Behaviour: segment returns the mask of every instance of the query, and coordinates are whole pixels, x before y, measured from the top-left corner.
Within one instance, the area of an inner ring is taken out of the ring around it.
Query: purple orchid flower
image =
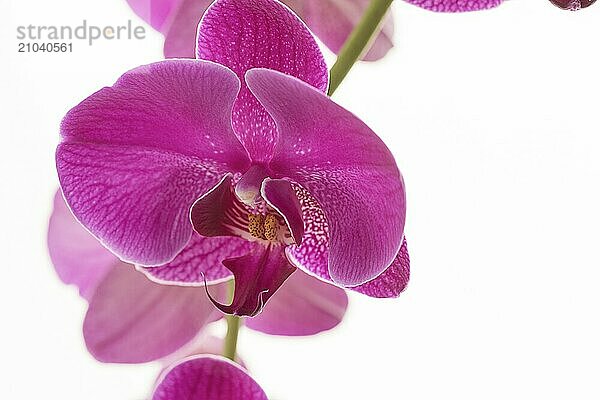
[[[208,9],[198,30],[198,60],[167,60],[135,69],[123,75],[113,86],[98,91],[70,111],[61,124],[62,141],[57,148],[56,161],[63,194],[76,218],[122,260],[152,268],[139,267],[156,281],[188,285],[214,284],[235,277],[235,292],[232,305],[214,304],[225,313],[253,316],[297,268],[336,285],[376,297],[396,297],[404,290],[409,278],[409,258],[403,234],[406,211],[404,181],[388,148],[362,121],[327,98],[328,74],[321,52],[306,26],[284,6],[273,0],[218,0]]]
[[[251,378],[243,367],[222,357],[209,355],[201,355],[185,359],[174,365],[163,373],[154,391],[152,400],[185,400],[189,399],[202,400],[267,400],[267,396],[259,385]]]
[[[97,359],[104,362],[141,363],[165,358],[176,359],[192,354],[207,353],[219,354],[222,350],[222,341],[206,336],[203,332],[207,325],[222,318],[223,314],[214,307],[203,290],[191,287],[167,286],[154,283],[135,270],[133,266],[124,263],[106,249],[76,221],[68,209],[61,195],[56,194],[48,231],[49,252],[57,273],[64,283],[77,285],[81,295],[90,303],[83,325],[84,338],[89,351]],[[293,275],[271,299],[268,307],[258,316],[244,321],[248,328],[273,335],[300,336],[312,335],[333,328],[341,322],[347,308],[348,300],[343,290],[301,272]],[[213,291],[221,298],[225,297],[225,285],[215,285]]]
[[[195,58],[195,39],[199,20],[214,0],[127,0],[133,11],[154,28],[165,36],[164,52],[165,58]],[[283,0],[282,2],[295,12],[322,41],[328,47],[335,53],[339,52],[351,31],[358,23],[370,0]],[[392,39],[394,29],[392,17],[388,16],[383,25],[381,31],[364,57],[368,61],[375,61],[383,57],[393,46]]]
[[[194,40],[200,19],[213,0],[127,0],[134,12],[158,31],[165,35],[164,54],[166,58],[195,58]],[[334,52],[338,53],[351,32],[360,20],[370,1],[371,0],[281,0],[285,4],[299,16],[326,46]],[[477,11],[492,8],[501,4],[504,0],[404,0],[409,3],[431,11],[442,12],[458,12]],[[375,61],[383,58],[393,46],[392,40],[394,29],[392,16],[388,15],[379,34],[363,57],[364,61]]]

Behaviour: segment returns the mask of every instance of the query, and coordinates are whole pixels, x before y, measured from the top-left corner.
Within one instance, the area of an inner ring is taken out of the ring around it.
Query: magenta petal
[[[208,237],[243,235],[248,225],[248,212],[242,202],[236,197],[233,186],[233,177],[228,173],[217,185],[207,192],[193,204],[190,214],[190,218],[195,231],[203,236]]]
[[[353,290],[371,297],[384,298],[398,297],[408,284],[410,276],[410,260],[405,239],[404,239],[401,249],[393,262],[382,274],[373,280],[359,286],[351,288]]]
[[[402,241],[406,210],[404,184],[393,157],[385,145],[363,122],[318,91],[295,78],[268,69],[257,69],[247,72],[246,79],[248,86],[275,120],[280,134],[280,138],[270,166],[277,173],[301,184],[314,196],[323,210],[329,225],[329,273],[335,282],[345,286],[355,286],[371,280],[385,270],[395,258]]]
[[[152,399],[155,400],[267,400],[266,395],[259,385],[238,365],[223,357],[203,355],[186,359],[170,368],[162,377],[156,387]]]
[[[164,266],[140,268],[150,279],[156,282],[166,284],[174,284],[184,286],[204,286],[205,280],[209,284],[213,284],[228,280],[232,277],[231,272],[223,266],[222,261],[229,258],[240,257],[251,251],[255,244],[237,237],[203,237],[196,233],[193,233],[189,243],[177,256],[174,260]]]
[[[248,166],[248,159],[241,145],[233,133],[230,124],[231,108],[239,86],[237,77],[224,67],[211,63],[194,60],[169,60],[137,68],[123,75],[113,87],[102,89],[71,110],[64,119],[61,128],[63,139],[57,150],[56,158],[59,177],[64,195],[74,214],[88,229],[123,260],[146,265],[163,264],[170,261],[187,243],[192,232],[188,211],[194,201],[218,182],[227,171],[245,170]]]
[[[169,17],[176,9],[180,0],[126,0],[135,13],[141,18],[148,23],[155,29],[164,33],[168,24]]]
[[[504,0],[425,0],[404,0],[409,3],[431,11],[442,12],[462,12],[483,10],[495,7],[501,4]]]
[[[324,282],[301,271],[297,271],[288,279],[271,299],[261,314],[245,320],[245,325],[252,329],[273,335],[300,336],[313,335],[333,328],[341,322],[347,308],[348,300],[344,290]]]
[[[233,301],[230,305],[221,304],[213,300],[214,305],[225,313],[243,316],[254,316],[261,312],[266,302],[295,270],[294,266],[290,265],[281,246],[265,246],[257,244],[251,252],[245,256],[226,260],[222,263],[233,273],[235,280],[235,285]],[[213,295],[209,294],[212,300]]]
[[[302,209],[302,213],[306,228],[301,246],[290,246],[286,248],[286,253],[290,262],[298,267],[308,271],[326,281],[332,281],[327,268],[329,249],[329,227],[323,212],[316,201],[306,189],[294,184],[293,186],[299,199]],[[399,296],[408,283],[410,272],[410,262],[405,239],[393,262],[384,272],[374,279],[361,285],[347,288],[373,297],[383,298]]]
[[[297,16],[281,3],[271,0],[217,0],[206,12],[199,27],[197,54],[198,58],[217,62],[230,68],[236,73],[242,82],[242,88],[234,106],[233,125],[236,133],[254,161],[263,162],[270,160],[273,147],[277,139],[277,130],[273,121],[269,115],[247,89],[243,82],[244,74],[251,68],[264,67],[280,71],[296,77],[325,92],[328,84],[328,71],[322,55],[311,33]]]
[[[198,58],[217,62],[232,69],[241,80],[249,69],[260,67],[273,69],[296,77],[323,91],[327,90],[328,78],[328,71],[321,52],[312,34],[300,19],[284,5],[277,1],[269,0],[217,0],[206,12],[199,27],[198,34],[197,54]]]
[[[179,0],[179,6],[171,21],[165,35],[164,50],[164,54],[165,58],[195,58],[197,28],[202,17],[207,8],[214,0]]]
[[[62,143],[57,150],[57,164],[61,185],[67,200],[78,219],[109,248],[125,261],[147,265],[159,265],[171,261],[183,248],[190,238],[192,231],[188,213],[193,201],[219,179],[218,170],[225,173],[222,167],[216,166],[209,167],[194,160],[166,153],[104,145],[73,143]]]
[[[118,258],[104,247],[78,223],[65,203],[60,190],[54,196],[54,207],[50,218],[48,230],[48,247],[50,256],[55,269],[61,280],[67,284],[73,284],[77,286],[82,297],[89,300],[98,284],[115,265],[119,263]]]
[[[293,187],[299,199],[302,209],[302,213],[306,228],[301,246],[290,246],[286,248],[286,253],[290,262],[298,267],[308,271],[326,281],[332,282],[327,266],[329,255],[329,228],[323,210],[307,190],[294,183]],[[374,279],[361,285],[347,288],[373,297],[397,297],[405,288],[409,280],[410,268],[410,262],[406,243],[405,239],[393,262],[384,272]]]
[[[286,249],[286,255],[291,263],[315,275],[324,280],[332,282],[328,269],[329,241],[329,228],[323,211],[313,196],[304,188],[297,184],[293,184],[294,189],[300,202],[305,229],[301,244],[288,246]]]
[[[297,196],[292,186],[292,183],[283,179],[267,179],[263,182],[262,189],[262,195],[269,205],[279,212],[284,218],[286,223],[290,230],[296,244],[301,244],[302,238],[304,234],[304,223],[302,217],[302,210]]]
[[[361,19],[371,0],[305,0],[301,1],[291,1],[287,2],[307,24],[312,31],[322,40],[324,44],[334,52],[338,53],[352,31]],[[393,46],[392,40],[394,29],[393,20],[389,12],[380,32],[373,42],[369,50],[362,58],[368,61],[375,61],[383,57]]]
[[[196,288],[184,288],[154,284],[130,265],[122,264],[114,268],[98,287],[90,302],[83,326],[84,335],[88,349],[97,359],[104,362],[139,363],[155,360],[171,354],[196,336],[207,323],[217,320],[221,315],[212,305],[203,290]],[[223,286],[214,286],[212,290],[222,297]]]

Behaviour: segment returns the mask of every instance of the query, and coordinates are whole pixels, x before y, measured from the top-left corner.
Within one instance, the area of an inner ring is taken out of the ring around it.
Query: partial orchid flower
[[[195,41],[198,24],[206,10],[214,0],[127,0],[134,12],[154,28],[165,36],[164,49],[165,58],[195,58]],[[370,0],[283,0],[281,1],[297,14],[323,43],[334,52],[338,53],[352,30],[358,23],[368,5]],[[394,29],[393,22],[390,14],[386,19],[379,34],[364,57],[365,61],[375,61],[382,58],[393,46],[392,38]]]
[[[192,287],[168,286],[152,282],[132,266],[121,261],[103,246],[76,221],[67,207],[61,195],[57,193],[54,200],[54,207],[50,220],[48,234],[49,252],[57,273],[64,283],[77,285],[81,294],[89,303],[83,326],[84,339],[91,354],[101,362],[141,363],[166,358],[181,358],[190,354],[207,353],[219,354],[223,351],[222,340],[205,336],[204,331],[207,325],[222,318],[223,314],[214,307],[203,290]],[[288,280],[273,298],[265,311],[255,318],[246,320],[247,328],[274,335],[301,336],[316,334],[339,325],[344,315],[348,301],[343,290],[318,280],[304,273],[298,273]],[[213,292],[223,299],[226,293],[225,284],[214,285]],[[294,310],[293,314],[285,311]]]
[[[553,4],[562,9],[572,11],[577,11],[583,8],[587,8],[596,2],[596,0],[550,0]]]
[[[409,3],[431,11],[438,12],[452,13],[457,12],[464,12],[479,11],[493,8],[498,6],[504,2],[504,0],[404,0]]]
[[[155,388],[152,400],[186,400],[190,399],[199,400],[268,400],[262,388],[254,381],[243,367],[223,357],[208,355],[200,355],[185,359],[174,365],[163,373]]]
[[[404,233],[406,207],[404,183],[391,152],[370,128],[325,95],[329,77],[321,52],[306,26],[287,8],[274,0],[218,0],[208,9],[198,30],[198,60],[166,60],[126,72],[113,86],[98,91],[67,113],[61,125],[62,140],[56,151],[57,170],[64,196],[76,218],[122,260],[151,268],[139,267],[156,281],[188,285],[214,284],[235,277],[235,293],[230,306],[212,300],[223,313],[254,316],[297,268],[333,284],[376,297],[397,297],[404,289],[409,279],[409,260]]]
[[[199,21],[213,0],[126,0],[134,12],[154,28],[165,36],[164,52],[165,58],[195,58],[194,40]],[[302,19],[313,33],[332,51],[337,55],[352,31],[360,21],[371,0],[280,0]],[[409,3],[428,10],[438,12],[463,12],[485,10],[499,5],[505,0],[404,0]],[[393,46],[394,25],[392,16],[388,15],[383,24],[379,33],[363,57],[364,61],[376,61],[384,57]]]

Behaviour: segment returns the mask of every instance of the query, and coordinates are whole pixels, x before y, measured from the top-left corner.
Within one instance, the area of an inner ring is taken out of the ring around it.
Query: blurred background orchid
[[[204,329],[224,316],[213,305],[202,288],[195,287],[163,285],[152,282],[144,274],[137,271],[133,265],[122,262],[79,224],[68,209],[61,194],[57,192],[48,230],[48,246],[51,258],[58,275],[64,283],[75,285],[81,295],[89,304],[83,325],[83,336],[90,352],[98,361],[114,363],[142,363],[170,357],[182,352],[210,348],[214,354],[222,354],[224,342],[217,346]],[[331,329],[340,323],[346,311],[348,300],[343,290],[300,272],[293,275],[271,299],[268,307],[257,317],[244,320],[245,327],[272,335],[303,336],[313,335]],[[221,300],[227,299],[227,282],[212,287],[211,292]]]
[[[136,14],[165,36],[164,51],[165,58],[194,58],[196,33],[199,22],[208,7],[212,4],[214,0],[127,0],[129,4]],[[370,0],[344,0],[340,1],[324,0],[286,0],[281,1],[293,10],[308,26],[319,39],[334,52],[339,51],[352,30],[360,20]],[[365,56],[366,60],[374,61],[383,57],[392,46],[393,24],[391,16],[386,19],[382,30],[375,40],[370,50]]]
[[[154,28],[165,36],[164,51],[165,58],[195,58],[194,41],[199,21],[213,0],[127,0],[133,11]],[[305,22],[310,30],[334,53],[339,53],[350,34],[360,21],[371,0],[281,0]],[[410,3],[430,11],[443,12],[460,12],[484,10],[500,5],[503,0],[404,0]],[[375,61],[381,59],[393,46],[393,38],[394,25],[391,13],[385,19],[378,33],[363,56],[364,61]]]

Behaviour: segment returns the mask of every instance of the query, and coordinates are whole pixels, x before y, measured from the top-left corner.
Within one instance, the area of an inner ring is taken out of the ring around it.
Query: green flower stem
[[[330,96],[334,93],[355,63],[363,53],[377,31],[393,0],[371,0],[371,1],[362,18],[358,25],[353,30],[340,51],[337,59],[330,72],[330,84],[328,94]]]
[[[236,350],[241,319],[240,317],[233,315],[229,315],[226,317],[227,325],[227,331],[225,339],[223,352],[223,356],[230,359],[230,360],[235,361]],[[233,297],[235,284],[233,279],[228,282],[229,296],[232,301]]]

